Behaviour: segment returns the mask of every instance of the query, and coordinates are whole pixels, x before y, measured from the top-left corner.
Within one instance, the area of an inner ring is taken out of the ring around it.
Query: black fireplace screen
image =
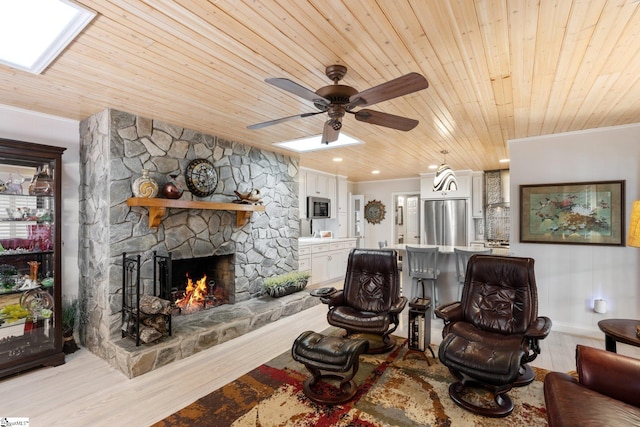
[[[164,298],[173,301],[180,310],[184,314],[210,307],[230,303],[230,298],[234,281],[233,276],[232,255],[224,255],[203,257],[187,259],[173,259],[171,252],[166,256],[161,256],[154,252],[154,286],[158,287],[158,293]]]

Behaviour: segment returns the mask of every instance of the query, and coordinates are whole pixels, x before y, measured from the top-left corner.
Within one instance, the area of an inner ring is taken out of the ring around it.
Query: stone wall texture
[[[142,255],[141,277],[147,293],[151,288],[153,250],[162,255],[172,252],[174,259],[234,254],[235,292],[231,297],[233,302],[249,301],[260,296],[263,278],[298,269],[298,214],[298,160],[293,158],[158,121],[115,110],[105,110],[81,122],[80,135],[81,180],[80,197],[80,300],[83,317],[80,329],[81,342],[91,351],[115,365],[121,336],[121,253]],[[141,175],[144,168],[161,186],[166,183],[170,174],[180,174],[179,181],[185,189],[182,199],[229,202],[235,199],[234,190],[245,193],[255,188],[260,190],[266,212],[253,212],[249,222],[239,229],[236,225],[235,212],[209,210],[169,209],[157,229],[149,229],[147,207],[127,207],[126,201],[132,194],[132,182]],[[183,174],[189,162],[198,158],[208,159],[215,166],[219,180],[214,194],[206,198],[194,198],[186,188]]]

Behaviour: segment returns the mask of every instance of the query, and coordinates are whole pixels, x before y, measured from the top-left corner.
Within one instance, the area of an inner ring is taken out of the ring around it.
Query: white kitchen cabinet
[[[311,246],[312,284],[322,283],[328,281],[330,278],[329,268],[330,256],[330,246],[327,242],[326,244],[315,244]]]
[[[311,284],[322,284],[343,279],[345,274],[350,250],[356,247],[356,239],[341,239],[339,240],[330,242],[321,240],[319,243],[313,243],[308,245],[300,246],[300,252],[305,248],[310,248],[311,270]]]
[[[454,191],[449,191],[445,192],[441,191],[433,191],[433,184],[435,176],[435,173],[420,173],[421,181],[421,198],[433,200],[433,199],[454,198],[470,198],[472,190],[472,172],[469,170],[464,170],[462,171],[453,171],[455,172],[458,189]]]
[[[348,204],[349,202],[348,197],[348,193],[347,178],[343,176],[337,176],[337,208],[338,214],[344,213],[348,213]]]
[[[338,210],[337,209],[337,180],[335,176],[326,176],[326,197],[331,200],[331,218],[336,218]]]
[[[298,270],[301,272],[307,272],[312,273],[311,252],[311,246],[299,246],[299,266]]]
[[[312,196],[325,197],[335,199],[336,191],[336,179],[334,176],[311,172],[306,172],[306,190],[307,196]]]
[[[472,175],[472,189],[471,202],[472,218],[483,218],[484,194],[484,181],[482,172],[474,172]]]
[[[338,238],[347,238],[348,236],[348,214],[345,210],[345,212],[339,212],[338,215]]]
[[[327,198],[331,200],[331,218],[337,218],[337,180],[335,176],[309,171],[305,171],[305,182],[304,186],[305,194],[304,201],[305,205],[304,212],[304,217],[306,217],[306,200],[307,196],[314,196]],[[302,194],[302,183],[299,190]]]

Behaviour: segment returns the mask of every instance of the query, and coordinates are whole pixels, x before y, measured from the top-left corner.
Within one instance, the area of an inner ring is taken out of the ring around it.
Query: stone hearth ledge
[[[228,304],[183,316],[172,316],[172,336],[163,338],[154,344],[142,344],[137,348],[133,339],[127,338],[114,342],[114,354],[108,361],[130,378],[136,377],[242,335],[285,317],[310,308],[320,303],[319,298],[310,296],[309,291],[305,290],[279,298],[265,296],[233,304]]]

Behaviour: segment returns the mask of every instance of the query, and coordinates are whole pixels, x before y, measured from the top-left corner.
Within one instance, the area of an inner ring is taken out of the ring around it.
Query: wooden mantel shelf
[[[236,225],[240,227],[244,226],[248,221],[253,211],[265,211],[265,207],[261,205],[217,202],[196,201],[184,200],[133,197],[127,199],[127,206],[132,206],[149,207],[149,228],[156,228],[160,223],[165,213],[167,208],[188,209],[200,209],[217,210],[236,211]]]

